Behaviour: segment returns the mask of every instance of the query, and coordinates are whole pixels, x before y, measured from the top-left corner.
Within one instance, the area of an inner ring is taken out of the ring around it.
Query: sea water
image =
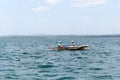
[[[38,37],[33,36],[29,37],[22,36],[17,37],[13,36],[15,37],[0,37],[0,80],[120,80],[120,37],[68,37],[60,36],[62,37],[49,36],[45,36],[41,37],[37,36]],[[75,40],[76,45],[83,45],[81,44],[89,45],[89,49],[84,51],[85,50],[70,51],[66,50],[62,51],[56,51],[47,49],[51,47],[57,46],[57,41],[61,40],[65,46],[67,46],[71,45],[71,40]]]

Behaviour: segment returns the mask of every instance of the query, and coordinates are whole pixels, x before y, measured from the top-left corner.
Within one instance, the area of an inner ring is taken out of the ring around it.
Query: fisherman
[[[75,46],[75,42],[73,40],[71,41],[72,45],[70,46]]]
[[[58,47],[61,47],[62,46],[62,42],[60,41],[58,41]]]
[[[63,46],[61,41],[58,41],[58,47],[60,48],[64,48],[64,44]]]

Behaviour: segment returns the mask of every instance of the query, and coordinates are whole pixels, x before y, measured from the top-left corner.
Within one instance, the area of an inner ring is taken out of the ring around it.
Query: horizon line
[[[120,34],[35,34],[31,35],[0,35],[0,37],[11,37],[14,36],[12,37],[17,36],[83,36],[81,37],[86,36],[120,36]]]

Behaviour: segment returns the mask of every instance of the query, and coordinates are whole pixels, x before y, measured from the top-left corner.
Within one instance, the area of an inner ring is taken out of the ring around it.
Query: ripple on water
[[[50,74],[45,74],[42,76],[49,77],[55,77],[59,75],[57,74],[52,73]]]
[[[61,77],[59,78],[55,79],[57,80],[76,80],[76,78],[74,77]]]
[[[89,68],[90,70],[94,70],[99,71],[104,69],[102,68]]]
[[[27,52],[23,52],[22,54],[26,55],[30,53]]]
[[[110,75],[99,75],[97,76],[93,76],[94,79],[99,80],[113,80],[113,77]]]
[[[19,79],[19,75],[13,74],[6,74],[4,78],[13,80],[14,78],[14,80]]]
[[[50,68],[57,67],[51,64],[42,64],[44,65],[39,65],[36,67],[41,68]]]

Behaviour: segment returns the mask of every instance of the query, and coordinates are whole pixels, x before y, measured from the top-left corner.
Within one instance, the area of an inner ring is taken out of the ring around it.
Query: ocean
[[[120,80],[120,37],[89,37],[69,36],[12,36],[10,37],[0,37],[0,80]],[[83,45],[81,44],[89,45],[89,49],[87,50],[67,51],[69,50],[59,51],[49,50],[48,48],[52,47],[57,46],[57,41],[61,40],[65,46],[67,46],[71,45],[71,40],[75,40],[76,45]]]

